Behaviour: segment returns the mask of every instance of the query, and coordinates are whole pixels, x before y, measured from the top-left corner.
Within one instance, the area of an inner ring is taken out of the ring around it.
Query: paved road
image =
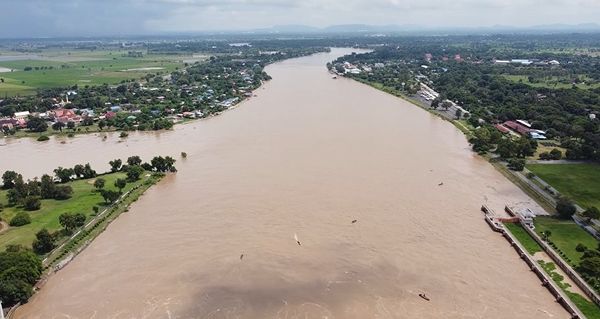
[[[592,163],[588,161],[572,160],[568,160],[564,159],[562,160],[527,160],[528,165],[529,164],[579,164]]]
[[[560,196],[560,192],[559,192],[550,185],[543,180],[537,176],[535,176],[531,179],[527,178],[528,173],[532,172],[525,168],[522,172],[512,172],[513,174],[526,183],[538,193],[545,198],[548,202],[552,204],[552,206],[556,206],[556,199]],[[582,212],[585,210],[577,204],[574,204],[578,212]],[[541,187],[536,183],[532,182],[534,180],[543,186]],[[557,195],[552,195],[547,189],[554,193]]]

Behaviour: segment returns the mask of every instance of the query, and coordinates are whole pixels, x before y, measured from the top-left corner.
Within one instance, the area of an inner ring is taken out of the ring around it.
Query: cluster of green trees
[[[509,136],[503,136],[495,127],[488,125],[484,125],[474,130],[473,135],[469,140],[472,146],[473,150],[479,153],[485,153],[489,151],[493,151],[508,162],[508,167],[513,170],[522,171],[525,165],[525,157],[532,156],[535,152],[538,146],[536,141],[528,138],[522,137],[516,139]]]
[[[86,220],[86,216],[81,213],[64,213],[59,216],[59,223],[63,226],[64,232],[68,235],[72,234],[74,230],[84,225]]]
[[[39,279],[42,272],[42,265],[38,255],[44,255],[53,251],[56,247],[59,240],[65,236],[71,235],[78,229],[84,226],[86,221],[86,215],[80,212],[75,213],[65,212],[59,216],[59,222],[63,229],[51,233],[47,228],[43,228],[37,232],[30,249],[19,246],[8,246],[6,251],[0,253],[0,299],[6,307],[27,300],[33,292],[32,287]],[[115,179],[114,186],[117,190],[106,190],[106,180],[100,177],[94,181],[94,187],[96,191],[101,193],[107,204],[115,202],[121,195],[127,183],[138,181],[144,172],[148,171],[161,172],[175,172],[175,160],[171,157],[156,156],[148,163],[143,162],[139,156],[129,156],[124,165],[122,160],[118,159],[110,161],[111,172],[121,171],[126,173],[126,178]],[[43,175],[39,182],[36,178],[25,183],[21,175],[13,171],[6,171],[2,176],[2,186],[12,192],[25,192],[29,198],[33,194],[38,198],[49,198],[64,199],[64,193],[73,194],[70,186],[57,184],[51,176]],[[97,175],[88,164],[84,165],[77,165],[71,169],[59,168],[54,172],[59,176],[59,182],[66,182],[76,178],[89,178]],[[25,212],[18,212],[10,222],[11,226],[18,227],[32,222],[30,216]],[[99,209],[96,205],[93,210],[97,214]]]
[[[33,286],[39,279],[42,273],[42,264],[40,259],[32,251],[19,246],[8,246],[5,252],[0,252],[0,300],[2,300],[4,306],[11,306],[20,302],[26,302],[33,293]]]
[[[89,163],[85,164],[86,165],[78,164],[71,168],[67,168],[59,167],[54,170],[55,176],[59,179],[61,183],[66,183],[72,180],[77,179],[87,179],[96,177],[97,175],[96,171],[92,169]]]
[[[8,190],[7,193],[8,204],[11,206],[22,205],[25,210],[32,211],[40,209],[41,205],[41,186],[39,182],[35,180],[28,180],[26,183],[21,175],[13,171],[7,171],[2,175],[3,184],[3,188]]]
[[[8,190],[7,194],[8,204],[12,206],[22,205],[25,210],[39,210],[41,207],[41,199],[49,199],[64,200],[70,198],[73,192],[72,188],[67,185],[57,185],[52,177],[46,174],[43,175],[40,180],[35,179],[25,182],[21,174],[10,170],[4,172],[2,176],[2,188]],[[55,175],[61,183],[65,183],[77,178],[82,178],[86,179],[95,177],[97,174],[88,163],[84,165],[77,165],[73,168],[64,168],[60,167],[54,170]]]
[[[67,185],[56,185],[53,180],[49,175],[43,175],[40,181],[36,179],[24,182],[22,175],[12,171],[6,171],[2,177],[4,189],[8,189],[7,196],[9,206],[16,206],[20,205],[26,210],[30,211],[39,210],[41,207],[41,199],[51,199],[64,200],[70,198],[73,192],[71,187]],[[13,217],[9,223],[12,226],[22,226],[30,223],[31,220],[28,214],[24,212],[20,212]]]

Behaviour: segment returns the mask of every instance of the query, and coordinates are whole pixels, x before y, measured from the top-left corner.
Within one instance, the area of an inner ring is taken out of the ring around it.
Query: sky
[[[121,35],[132,35],[257,29],[279,25],[299,24],[320,27],[339,24],[371,24],[376,25],[393,24],[402,25],[406,24],[436,27],[473,27],[503,25],[520,27],[547,24],[570,24],[593,23],[600,20],[600,0],[381,0],[0,0],[0,38]]]

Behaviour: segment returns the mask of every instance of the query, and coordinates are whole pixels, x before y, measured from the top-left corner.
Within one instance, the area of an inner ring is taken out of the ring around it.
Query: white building
[[[21,112],[15,112],[14,117],[17,119],[23,119],[28,117],[29,115],[30,117],[30,112],[28,111],[25,111]]]
[[[528,122],[524,120],[516,120],[516,122],[525,126],[528,128],[531,128],[531,124]]]

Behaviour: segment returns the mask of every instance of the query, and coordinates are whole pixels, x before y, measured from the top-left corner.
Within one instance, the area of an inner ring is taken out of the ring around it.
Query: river
[[[104,142],[99,136],[77,136],[62,144],[56,139],[42,144],[31,139],[0,140],[0,169],[14,169],[29,177],[52,171],[54,167],[89,162],[100,171],[108,168],[108,160],[135,154],[147,159],[156,154],[177,156],[179,172],[153,187],[67,267],[51,277],[42,290],[17,311],[17,318],[438,318],[568,318],[566,314],[502,237],[489,229],[479,209],[484,201],[500,212],[505,204],[534,205],[521,191],[470,150],[464,135],[450,124],[405,101],[348,79],[331,79],[324,64],[351,50],[335,49],[330,52],[281,62],[266,67],[273,79],[257,91],[256,96],[220,116],[175,127],[174,131],[158,133],[133,133],[122,143],[114,133]],[[425,292],[431,301],[422,300],[417,294]],[[181,151],[189,153],[187,159],[178,158]]]

